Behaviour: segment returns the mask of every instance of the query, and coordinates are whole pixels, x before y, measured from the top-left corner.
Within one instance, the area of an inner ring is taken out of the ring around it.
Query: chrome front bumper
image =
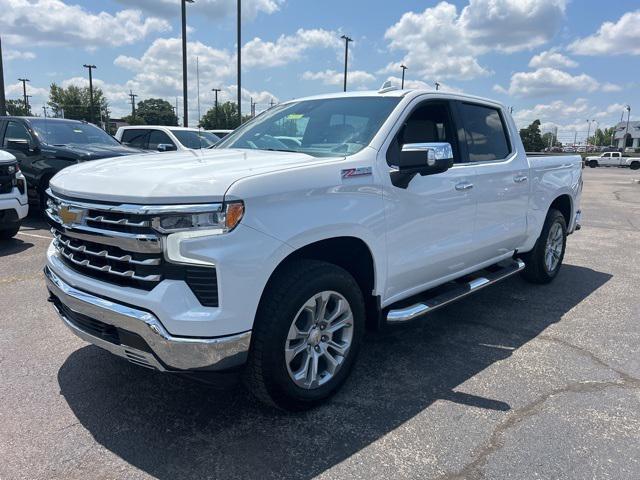
[[[52,271],[49,267],[45,267],[44,273],[53,304],[64,322],[76,335],[85,340],[139,365],[164,371],[223,370],[241,365],[246,362],[251,338],[251,331],[230,336],[215,338],[172,337],[152,313],[140,310],[79,290],[68,284]],[[95,333],[104,330],[100,325],[115,327],[118,332],[122,331],[123,335],[102,338]],[[140,342],[120,342],[121,338],[132,337],[131,333],[141,338],[148,348],[140,348]],[[95,331],[82,325],[98,326]]]

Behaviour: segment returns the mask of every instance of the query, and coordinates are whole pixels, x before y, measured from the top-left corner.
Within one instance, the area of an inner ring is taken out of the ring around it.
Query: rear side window
[[[171,139],[165,132],[158,130],[153,130],[150,134],[148,144],[148,148],[152,150],[157,150],[159,145],[162,144],[175,146],[174,142]]]
[[[128,129],[123,131],[123,134],[121,140],[122,143],[132,147],[144,149],[148,149],[148,140],[150,131],[145,129]]]
[[[464,130],[470,163],[505,159],[510,153],[510,146],[504,123],[499,111],[494,108],[474,104],[464,103],[460,103],[460,110],[461,116],[464,123]]]

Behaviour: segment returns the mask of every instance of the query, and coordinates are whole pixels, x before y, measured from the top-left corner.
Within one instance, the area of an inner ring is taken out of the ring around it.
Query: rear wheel
[[[636,170],[640,169],[640,162],[636,161],[633,161],[630,165],[630,169],[635,170]]]
[[[261,303],[254,327],[250,356],[245,376],[245,383],[259,400],[279,408],[292,411],[309,409],[323,402],[336,392],[347,378],[355,360],[364,330],[365,314],[364,300],[359,287],[351,275],[343,269],[333,264],[312,260],[298,260],[284,267],[271,282]]]
[[[542,284],[551,282],[557,275],[560,269],[565,254],[567,229],[565,218],[560,211],[551,208],[548,213],[541,233],[532,251],[522,256],[526,266],[522,273],[523,277],[530,282]]]

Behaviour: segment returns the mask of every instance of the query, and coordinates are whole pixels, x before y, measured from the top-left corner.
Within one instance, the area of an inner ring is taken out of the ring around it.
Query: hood
[[[67,158],[72,158],[80,161],[84,161],[123,156],[144,153],[140,150],[122,145],[88,144],[70,144],[62,146],[57,146],[47,145],[42,148],[48,152],[57,156],[63,156]]]
[[[11,154],[7,152],[0,150],[0,164],[12,164],[16,162],[16,158]]]
[[[314,163],[336,160],[335,158],[316,158],[303,153],[232,149],[212,149],[208,150],[172,152],[140,155],[84,163],[65,168],[51,180],[50,185],[56,193],[79,199],[139,204],[182,203],[201,203],[221,201],[230,185],[241,178]]]

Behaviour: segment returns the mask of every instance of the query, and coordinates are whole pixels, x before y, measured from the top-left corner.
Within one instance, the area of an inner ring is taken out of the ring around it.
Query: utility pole
[[[588,127],[587,135],[585,143],[585,152],[588,152],[589,139],[591,124],[592,120],[587,119]]]
[[[178,98],[176,95],[175,100],[175,110],[174,108],[176,119],[176,126],[180,125],[179,124],[179,121]]]
[[[251,96],[250,98],[250,114],[252,118],[255,116],[255,105]]]
[[[241,85],[241,21],[241,0],[237,0],[237,104],[239,124],[240,126],[242,123],[242,117],[241,100],[242,96]]]
[[[7,115],[6,107],[5,86],[4,82],[3,61],[2,51],[1,38],[0,39],[0,115]]]
[[[47,113],[47,109],[46,105],[43,105],[42,107],[44,115],[44,118],[47,118],[48,117]]]
[[[28,104],[28,100],[26,90],[26,83],[31,81],[29,79],[23,78],[19,78],[18,81],[22,82],[23,86],[23,100],[24,104],[25,112],[28,116],[29,111]]]
[[[575,147],[577,143],[577,131],[575,131],[574,134],[574,139],[573,146]]]
[[[96,66],[94,65],[88,64],[84,64],[83,67],[88,69],[89,71],[89,82],[90,104],[90,111],[89,120],[92,124],[94,121],[94,97],[93,93],[92,74],[92,70],[96,68]]]
[[[200,90],[199,69],[199,58],[200,57],[196,56],[196,65],[197,87],[197,100],[198,122],[198,127],[200,124],[201,119],[200,98]]]
[[[344,82],[343,91],[346,92],[347,90],[347,82],[348,60],[348,47],[349,43],[353,41],[351,38],[345,35],[340,36],[345,42],[345,49],[344,70]]]
[[[402,76],[401,85],[401,89],[404,89],[405,76],[405,72],[408,67],[404,66],[406,65],[401,65],[400,67],[402,70]]]
[[[434,83],[436,91],[438,91],[441,85],[439,82],[435,81]]]
[[[187,76],[187,48],[186,15],[186,3],[193,3],[195,0],[181,0],[181,11],[182,33],[182,46],[183,80],[183,125],[188,128],[188,107]]]
[[[132,90],[130,90],[130,94],[129,94],[132,110],[132,117],[135,117],[135,99],[138,95],[137,94],[133,94]]]
[[[630,113],[631,109],[630,105],[625,105],[625,109],[627,112],[627,119],[625,131],[623,146],[623,153],[625,149],[626,151],[627,143],[627,137],[629,129]]]
[[[213,88],[212,91],[214,92],[215,98],[214,102],[215,116],[215,120],[216,128],[219,128],[218,104],[218,93],[222,90],[219,88]]]

